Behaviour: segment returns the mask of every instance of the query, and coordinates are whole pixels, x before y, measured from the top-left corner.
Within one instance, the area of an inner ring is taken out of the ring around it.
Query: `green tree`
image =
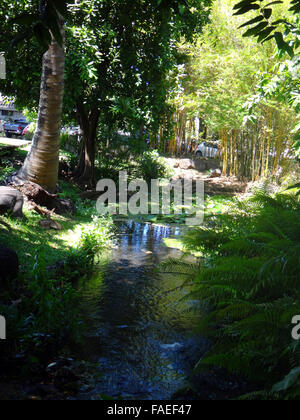
[[[34,36],[44,52],[42,70],[37,128],[35,132],[31,149],[16,179],[32,181],[52,192],[56,189],[58,175],[59,145],[60,129],[64,84],[64,64],[65,60],[64,45],[64,21],[62,15],[66,13],[66,1],[42,0],[38,2],[24,1],[11,13],[15,15],[12,20],[6,10],[2,9],[2,13],[6,19],[6,27],[23,28],[21,32],[11,40],[13,45],[30,39]],[[6,40],[11,33],[6,34]]]
[[[178,48],[189,57],[185,65],[178,68],[179,79],[177,88],[170,98],[185,117],[181,123],[187,131],[193,130],[190,121],[199,116],[207,127],[210,136],[219,136],[222,149],[224,174],[248,178],[255,180],[260,176],[283,173],[282,168],[287,169],[292,161],[286,158],[286,154],[292,147],[293,130],[295,126],[297,109],[289,100],[282,101],[279,94],[284,84],[282,76],[287,74],[286,70],[279,76],[279,70],[283,68],[283,57],[279,56],[275,42],[271,41],[262,45],[252,37],[243,37],[243,30],[238,28],[244,18],[232,16],[233,1],[215,1],[211,14],[211,23],[205,27],[196,44],[182,43]],[[297,74],[296,57],[293,57],[294,66],[289,62],[289,68],[294,74],[284,81],[291,81],[289,92],[294,94],[298,83]],[[274,12],[274,18],[280,16],[285,5],[279,5],[279,9]],[[271,94],[276,85],[278,94]],[[268,90],[270,94],[262,94]]]
[[[145,128],[154,133],[158,132],[162,117],[167,111],[166,99],[169,87],[168,76],[169,72],[176,63],[176,55],[175,40],[184,35],[190,39],[194,32],[199,30],[207,19],[207,1],[195,0],[187,2],[175,1],[130,1],[126,0],[112,1],[104,0],[100,2],[90,1],[73,6],[73,21],[69,28],[67,64],[67,89],[66,104],[70,109],[75,109],[83,132],[83,144],[79,162],[75,175],[85,185],[94,185],[94,167],[96,147],[96,133],[99,122],[109,127],[123,128],[135,135],[140,132],[141,138]],[[86,13],[87,4],[90,12]]]
[[[168,74],[177,59],[175,41],[183,35],[191,39],[194,33],[199,31],[207,20],[210,0],[169,0],[133,1],[125,0],[113,1],[103,0],[78,2],[69,8],[69,13],[66,17],[66,46],[67,44],[64,108],[64,114],[80,123],[83,133],[83,144],[76,175],[80,182],[89,186],[94,185],[94,166],[95,162],[97,129],[100,121],[108,127],[126,128],[135,134],[138,130],[141,134],[147,126],[153,132],[158,132],[161,119],[167,109],[166,98],[169,87]],[[6,94],[14,94],[22,107],[35,104],[37,97],[38,64],[41,51],[36,42],[25,41],[19,56],[8,57],[8,66],[15,69],[8,76],[4,89]],[[20,55],[24,61],[20,64]]]
[[[300,46],[300,42],[299,38],[300,32],[299,20],[300,6],[300,0],[291,0],[287,8],[290,13],[284,13],[279,19],[277,15],[274,19],[274,12],[277,5],[286,5],[286,1],[278,0],[270,2],[269,0],[243,0],[234,6],[235,15],[242,15],[251,13],[254,17],[241,25],[241,28],[249,27],[243,36],[247,37],[252,36],[257,38],[258,42],[265,42],[275,38],[279,50],[286,52],[292,57],[294,56],[295,52]],[[295,19],[291,19],[292,13],[295,17]]]

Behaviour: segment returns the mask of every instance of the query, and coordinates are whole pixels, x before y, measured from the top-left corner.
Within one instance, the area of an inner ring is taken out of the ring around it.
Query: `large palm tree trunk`
[[[65,56],[64,44],[61,48],[53,37],[50,47],[43,57],[43,65],[40,94],[40,98],[37,128],[33,138],[32,146],[23,166],[18,175],[18,178],[38,184],[47,190],[51,192],[55,191],[57,185],[58,177],[60,134],[62,109],[64,88],[64,78]],[[63,24],[62,26],[62,32],[64,36]]]

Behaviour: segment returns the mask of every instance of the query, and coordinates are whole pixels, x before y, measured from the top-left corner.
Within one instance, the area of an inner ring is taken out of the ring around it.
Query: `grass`
[[[62,198],[70,198],[76,205],[77,210],[75,215],[72,217],[53,215],[52,219],[59,223],[62,227],[62,231],[44,230],[39,224],[44,218],[40,215],[34,212],[24,209],[24,219],[21,221],[9,216],[0,216],[0,242],[17,252],[22,267],[22,271],[26,272],[31,269],[35,263],[35,259],[37,250],[43,254],[47,265],[52,265],[58,261],[66,260],[71,253],[77,250],[80,245],[82,230],[87,227],[90,227],[93,222],[93,218],[96,214],[96,207],[94,202],[90,201],[82,202],[79,198],[80,189],[73,184],[66,182],[60,182],[59,185],[63,192],[58,195]],[[26,150],[20,148],[13,151],[11,155],[0,160],[0,182],[19,169],[27,154]],[[106,226],[106,219],[103,219],[103,227]]]
[[[80,247],[81,231],[92,223],[92,217],[96,214],[95,203],[88,201],[84,203],[80,202],[77,197],[77,211],[73,218],[64,216],[55,215],[51,218],[58,222],[62,227],[62,231],[49,230],[45,230],[38,224],[44,218],[32,211],[24,210],[24,219],[20,221],[14,218],[7,216],[0,216],[0,242],[13,249],[18,254],[23,271],[27,271],[33,267],[37,250],[41,251],[45,257],[47,266],[55,263],[59,260],[66,260],[70,254]],[[63,186],[64,191],[63,196],[72,196],[73,200],[77,192],[76,187],[65,184]],[[68,188],[70,192],[68,195]]]
[[[22,354],[22,372],[39,370],[40,363],[46,362],[68,343],[79,340],[82,323],[79,306],[80,294],[78,290],[86,277],[92,274],[96,258],[105,249],[111,245],[113,230],[112,218],[97,215],[95,202],[80,200],[79,195],[80,191],[75,185],[62,181],[59,186],[63,192],[58,195],[62,198],[69,198],[75,203],[76,209],[74,216],[65,216],[53,215],[52,219],[61,225],[61,230],[45,230],[39,224],[44,218],[33,211],[24,208],[24,218],[19,220],[7,215],[0,216],[0,243],[13,250],[18,254],[20,265],[20,273],[16,280],[0,281],[0,313],[7,319],[8,337],[0,353],[0,365],[17,354]],[[1,160],[0,170],[2,179],[19,168],[27,152],[19,149],[13,156]]]

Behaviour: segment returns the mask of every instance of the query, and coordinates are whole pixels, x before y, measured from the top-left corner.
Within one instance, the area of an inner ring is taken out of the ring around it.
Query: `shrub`
[[[274,197],[261,193],[245,203],[238,204],[230,214],[217,216],[209,220],[207,227],[196,228],[188,233],[184,240],[186,249],[201,251],[204,257],[199,270],[198,266],[194,275],[194,293],[201,300],[210,303],[210,310],[203,316],[198,330],[213,339],[213,345],[210,352],[197,364],[197,369],[208,369],[217,366],[247,378],[261,391],[244,398],[257,399],[300,398],[300,343],[292,340],[292,318],[300,313],[300,295],[299,284],[300,262],[300,203],[298,195],[286,194],[279,194]]]
[[[0,164],[1,162],[0,171],[0,182],[5,180],[16,171],[12,163],[7,159],[1,159]]]
[[[67,133],[69,132],[62,132],[60,135],[60,146],[61,150],[63,150],[72,154],[78,155],[80,147],[80,143],[77,136],[71,136]]]
[[[61,236],[55,240],[45,232],[35,231],[36,235],[31,237],[33,245],[32,249],[25,244],[18,249],[22,270],[17,280],[10,283],[0,295],[0,314],[6,317],[8,328],[8,339],[5,344],[5,353],[0,356],[6,358],[17,352],[26,360],[24,367],[36,368],[39,361],[49,361],[49,357],[53,357],[64,346],[81,338],[82,326],[80,307],[80,295],[79,290],[86,277],[91,274],[94,268],[95,258],[102,250],[110,246],[113,232],[113,223],[111,217],[96,217],[95,204],[87,201],[83,202],[79,200],[74,187],[62,182],[65,192],[60,196],[77,198],[76,226],[69,221],[70,231],[61,232]],[[19,238],[18,242],[23,242],[23,235],[28,234],[27,225],[29,220],[14,221],[12,226],[16,233],[15,238]],[[32,222],[29,228],[34,230],[39,216],[26,213]],[[54,261],[50,255],[52,250],[50,245],[52,240],[55,242]],[[32,252],[34,262],[26,256]],[[30,360],[35,360],[32,365]],[[4,239],[8,237],[3,234]]]
[[[19,284],[15,286],[16,290],[22,290],[22,298],[14,305],[9,304],[13,292],[8,293],[7,304],[3,301],[0,306],[1,314],[5,316],[8,328],[7,335],[8,339],[2,357],[9,357],[17,351],[20,357],[25,359],[24,369],[35,369],[41,361],[46,360],[61,349],[68,341],[77,342],[80,337],[81,327],[80,316],[78,306],[79,294],[69,281],[63,276],[56,276],[54,272],[47,270],[44,253],[41,248],[35,255],[35,263],[31,271],[26,273],[24,277],[19,279]]]
[[[29,273],[30,278],[28,282],[28,289],[31,293],[30,303],[33,310],[31,317],[33,322],[33,330],[38,331],[44,335],[52,335],[58,343],[67,337],[76,337],[78,333],[79,323],[79,315],[76,304],[78,299],[77,291],[71,285],[65,277],[56,277],[54,272],[51,274],[45,265],[45,259],[42,252],[36,254],[36,262],[31,273]]]
[[[78,228],[75,232],[75,238],[77,235],[77,244],[75,241],[75,249],[70,254],[67,261],[66,267],[69,271],[68,278],[70,279],[78,274],[81,275],[88,273],[94,265],[96,256],[100,253],[100,251],[108,247],[111,243],[113,232],[113,224],[112,219],[107,216],[100,217],[94,215],[92,218],[92,222],[83,226]]]
[[[173,174],[173,170],[164,158],[160,156],[158,151],[148,151],[143,153],[143,154],[138,160],[139,166],[138,171],[138,175],[150,184],[152,179],[166,178],[167,179],[171,178]]]

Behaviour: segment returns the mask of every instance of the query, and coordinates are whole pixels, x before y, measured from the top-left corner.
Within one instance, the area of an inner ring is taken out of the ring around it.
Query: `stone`
[[[76,212],[76,207],[74,203],[71,199],[61,199],[57,198],[55,201],[54,209],[56,213],[61,215],[65,214],[74,215]]]
[[[220,169],[216,169],[211,173],[210,178],[218,178],[222,176],[222,171]]]
[[[14,279],[18,276],[19,270],[19,260],[17,254],[12,250],[2,245],[0,245],[0,280]]]
[[[210,170],[221,169],[222,167],[222,165],[219,160],[213,159],[207,159],[206,162],[206,170]]]
[[[195,169],[200,172],[205,172],[207,169],[207,165],[205,160],[201,159],[196,159],[194,163],[195,165]]]
[[[39,224],[43,229],[48,230],[52,229],[57,231],[61,231],[62,230],[62,226],[57,222],[52,220],[41,220],[39,223]]]
[[[0,189],[0,214],[4,214],[10,211],[11,211],[14,217],[21,218],[23,217],[23,208],[24,200],[22,194],[17,190],[11,187],[1,186]]]
[[[181,169],[185,170],[194,169],[195,167],[195,166],[194,162],[190,159],[182,159],[179,163],[180,170]]]

